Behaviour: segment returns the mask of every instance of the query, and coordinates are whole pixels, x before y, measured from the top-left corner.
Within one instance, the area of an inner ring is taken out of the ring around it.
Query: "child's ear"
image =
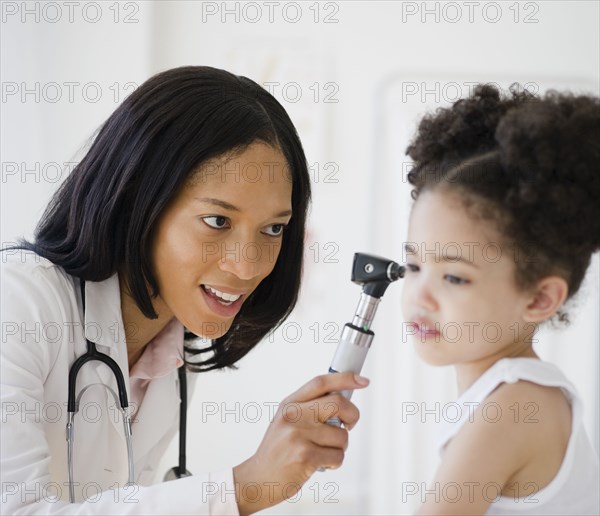
[[[550,318],[557,312],[564,302],[568,293],[568,286],[566,281],[562,278],[558,276],[551,276],[543,279],[536,286],[532,296],[525,308],[523,319],[527,322],[541,322]]]

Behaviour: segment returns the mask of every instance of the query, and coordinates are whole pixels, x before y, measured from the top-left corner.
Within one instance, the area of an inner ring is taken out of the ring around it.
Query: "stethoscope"
[[[134,484],[134,467],[132,441],[131,419],[128,413],[129,406],[124,377],[117,363],[109,356],[97,350],[95,344],[86,338],[87,346],[87,352],[75,360],[69,371],[68,388],[68,416],[66,428],[67,451],[68,457],[68,478],[70,502],[74,504],[73,460],[74,416],[78,412],[80,399],[87,389],[96,384],[89,385],[82,389],[78,396],[75,396],[77,375],[82,366],[89,361],[97,360],[107,365],[112,371],[117,383],[118,396],[109,386],[105,386],[111,393],[115,401],[115,407],[119,403],[122,416],[128,456],[128,484]],[[180,421],[179,444],[179,465],[170,469],[165,475],[164,480],[170,480],[192,475],[186,468],[186,427],[187,405],[187,384],[185,364],[178,369],[180,392]],[[85,280],[80,280],[83,314],[85,318]]]

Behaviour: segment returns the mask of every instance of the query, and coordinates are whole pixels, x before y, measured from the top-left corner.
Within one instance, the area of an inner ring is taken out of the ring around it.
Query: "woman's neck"
[[[141,312],[132,296],[127,289],[119,273],[119,279],[121,303],[121,309],[127,347],[129,368],[130,372],[134,365],[139,359],[148,343],[172,320],[173,314],[159,296],[152,301],[154,309],[158,315],[158,319],[149,319]]]

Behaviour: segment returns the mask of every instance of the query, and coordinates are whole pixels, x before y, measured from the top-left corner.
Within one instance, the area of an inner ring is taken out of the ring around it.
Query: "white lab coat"
[[[110,392],[104,386],[92,386],[84,393],[75,420],[74,457],[75,504],[69,504],[67,465],[67,445],[65,436],[67,391],[69,369],[74,360],[87,351],[82,329],[98,350],[109,355],[120,365],[129,392],[129,372],[117,274],[101,282],[86,282],[86,314],[83,322],[79,281],[49,261],[27,251],[2,252],[1,300],[2,341],[0,345],[2,422],[1,442],[2,514],[237,514],[231,470],[216,474],[194,476],[154,485],[165,473],[154,470],[179,426],[179,386],[176,372],[150,382],[133,426],[133,444],[136,486],[126,487],[128,477],[127,452],[121,415]],[[77,378],[77,394],[85,386],[99,383],[110,386],[117,393],[116,382],[107,366],[95,360],[83,366]],[[190,374],[188,390],[193,390],[194,374]]]

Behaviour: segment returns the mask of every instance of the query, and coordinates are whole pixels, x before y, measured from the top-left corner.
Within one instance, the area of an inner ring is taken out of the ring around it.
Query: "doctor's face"
[[[155,304],[161,318],[167,309],[184,325],[195,334],[214,339],[226,333],[242,305],[261,282],[273,269],[280,251],[284,230],[292,215],[291,206],[292,183],[288,174],[287,163],[280,151],[260,142],[255,142],[241,152],[228,154],[204,163],[164,211],[159,221],[152,251],[153,266],[159,287],[159,300]]]

